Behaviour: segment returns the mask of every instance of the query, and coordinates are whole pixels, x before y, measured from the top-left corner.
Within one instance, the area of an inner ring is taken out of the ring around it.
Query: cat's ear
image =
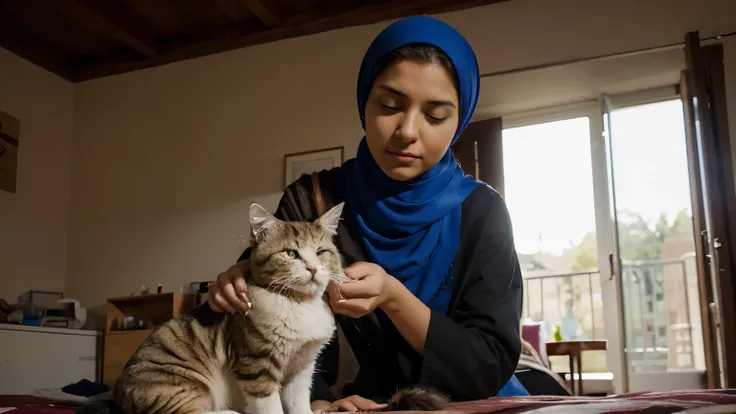
[[[345,203],[343,202],[338,204],[322,215],[317,221],[320,225],[326,229],[326,231],[333,235],[336,234],[339,223],[343,209]]]
[[[278,219],[257,203],[253,203],[250,207],[250,216],[251,236],[256,238],[267,228],[276,222]]]

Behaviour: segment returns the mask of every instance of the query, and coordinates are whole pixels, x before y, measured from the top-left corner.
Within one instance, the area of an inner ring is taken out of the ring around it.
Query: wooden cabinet
[[[103,382],[112,387],[122,371],[125,365],[145,339],[151,334],[156,327],[176,316],[187,312],[195,306],[195,295],[184,293],[161,293],[108,299],[104,347]],[[126,321],[127,317],[131,321]]]

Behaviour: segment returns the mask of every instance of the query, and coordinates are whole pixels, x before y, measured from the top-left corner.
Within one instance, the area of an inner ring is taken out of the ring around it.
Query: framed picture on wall
[[[20,120],[4,112],[0,111],[0,191],[4,191],[12,193],[16,193],[17,189],[17,176],[20,127]]]
[[[285,187],[299,179],[302,175],[329,169],[340,166],[344,161],[344,146],[303,152],[290,154],[285,154]]]

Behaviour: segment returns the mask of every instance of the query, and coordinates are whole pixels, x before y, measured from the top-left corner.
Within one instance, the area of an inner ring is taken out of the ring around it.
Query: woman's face
[[[458,95],[450,75],[447,70],[438,64],[430,64],[414,60],[402,60],[388,67],[376,78],[366,104],[365,115],[366,140],[369,150],[383,172],[394,180],[407,181],[417,177],[436,165],[447,151],[458,126]]]

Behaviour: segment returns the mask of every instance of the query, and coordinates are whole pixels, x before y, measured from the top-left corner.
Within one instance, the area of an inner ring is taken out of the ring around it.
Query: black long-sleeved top
[[[493,396],[512,376],[521,353],[520,324],[522,305],[522,277],[513,241],[511,223],[505,203],[499,194],[488,186],[481,185],[469,195],[462,205],[460,247],[453,264],[451,296],[447,314],[432,310],[423,356],[418,354],[403,338],[388,317],[379,309],[359,319],[336,314],[337,321],[342,329],[361,368],[354,381],[343,388],[343,395],[360,395],[378,402],[384,401],[403,386],[414,384],[430,385],[449,395],[455,401],[481,399]],[[317,212],[311,176],[305,175],[286,189],[275,215],[282,220],[315,220]],[[335,399],[330,389],[337,379],[339,352],[338,340],[336,336],[319,357],[312,392],[312,400],[321,399],[331,401]],[[342,220],[335,240],[346,266],[358,261],[368,261],[358,233],[349,220]],[[341,167],[319,173],[319,184],[325,211],[343,200]],[[247,259],[251,253],[248,248],[239,259]],[[350,214],[349,206],[344,206],[343,215]]]

